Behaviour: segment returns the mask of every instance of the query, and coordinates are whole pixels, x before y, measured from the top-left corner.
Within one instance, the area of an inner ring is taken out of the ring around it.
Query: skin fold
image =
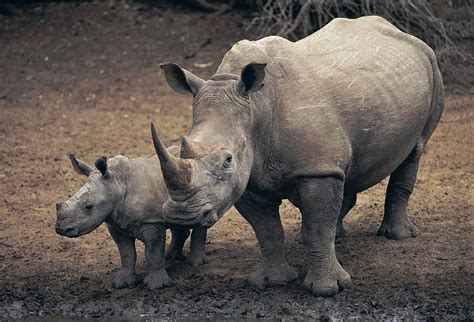
[[[165,258],[184,260],[183,246],[190,233],[190,228],[193,228],[190,253],[186,260],[192,266],[202,265],[205,261],[205,245],[207,229],[201,226],[179,226],[166,224],[163,206],[168,193],[160,170],[158,157],[128,159],[123,156],[117,156],[111,159],[101,158],[96,161],[96,169],[70,155],[70,159],[75,171],[87,177],[87,181],[75,195],[65,202],[59,202],[55,205],[57,210],[56,233],[69,237],[78,237],[89,233],[105,222],[111,235],[119,250],[122,265],[112,282],[113,288],[133,288],[138,284],[139,280],[135,270],[136,256],[135,240],[143,241],[145,248],[145,255],[148,271],[142,282],[151,290],[171,285],[171,281],[165,269]],[[165,253],[166,228],[171,228],[172,238],[169,250]],[[178,147],[170,147],[173,152]]]

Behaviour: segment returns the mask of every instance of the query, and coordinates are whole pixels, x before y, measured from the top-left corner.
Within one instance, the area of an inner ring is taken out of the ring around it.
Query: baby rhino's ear
[[[110,174],[108,170],[107,162],[107,158],[104,156],[96,160],[95,164],[97,168],[105,178],[108,178]]]
[[[82,175],[89,176],[91,172],[95,171],[94,170],[94,168],[93,168],[86,163],[80,160],[76,159],[75,155],[73,154],[69,154],[69,158],[75,171],[78,173]]]

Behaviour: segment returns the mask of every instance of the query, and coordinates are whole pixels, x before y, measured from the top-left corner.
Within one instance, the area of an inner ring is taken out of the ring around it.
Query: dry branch
[[[453,45],[449,31],[446,27],[445,21],[433,13],[431,2],[427,0],[399,0],[395,1],[385,0],[361,0],[357,1],[341,0],[257,0],[257,4],[260,9],[260,14],[252,20],[249,28],[255,28],[261,37],[268,35],[277,35],[289,38],[299,39],[319,29],[336,17],[354,18],[367,15],[379,15],[385,18],[402,30],[417,36],[435,48],[449,47]]]

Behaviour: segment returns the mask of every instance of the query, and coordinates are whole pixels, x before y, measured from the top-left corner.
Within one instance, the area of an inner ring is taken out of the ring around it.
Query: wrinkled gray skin
[[[139,281],[135,269],[136,256],[135,239],[141,240],[145,245],[145,254],[148,272],[143,281],[149,289],[157,289],[170,285],[171,282],[165,269],[165,232],[169,226],[164,222],[163,205],[168,194],[161,173],[158,157],[128,159],[123,156],[117,156],[111,159],[102,158],[97,160],[96,165],[97,169],[92,167],[70,155],[71,162],[75,171],[87,177],[87,181],[75,195],[65,202],[56,203],[57,213],[56,232],[61,235],[69,237],[78,237],[89,233],[105,222],[111,235],[118,247],[121,259],[121,268],[113,280],[113,288],[134,288]],[[192,266],[202,265],[205,260],[205,243],[207,229],[199,225],[193,227],[190,253],[186,260]],[[183,252],[183,246],[190,233],[189,228],[184,226],[178,227],[173,225],[171,244],[167,252],[166,257],[180,260],[184,259]],[[176,146],[169,149],[175,150]]]
[[[287,198],[302,212],[302,235],[307,253],[308,271],[303,283],[314,295],[333,296],[340,290],[351,286],[351,278],[337,260],[335,252],[335,236],[344,234],[342,220],[355,203],[357,194],[390,176],[386,197],[384,218],[378,233],[392,239],[403,239],[416,236],[417,230],[407,216],[406,207],[414,186],[420,157],[441,116],[443,108],[443,85],[434,53],[427,45],[418,39],[402,32],[380,17],[365,17],[357,20],[336,19],[314,34],[294,43],[279,37],[268,37],[255,42],[241,40],[226,54],[215,75],[205,81],[173,64],[162,65],[169,84],[177,92],[194,94],[193,125],[186,143],[201,153],[178,158],[169,158],[158,137],[154,135],[155,148],[163,161],[162,170],[170,195],[165,205],[166,213],[179,217],[186,205],[207,205],[206,209],[180,219],[210,226],[235,202],[236,207],[254,229],[261,248],[262,260],[248,281],[259,286],[284,284],[296,278],[298,273],[287,263],[284,250],[284,233],[280,220],[278,208],[282,199]]]

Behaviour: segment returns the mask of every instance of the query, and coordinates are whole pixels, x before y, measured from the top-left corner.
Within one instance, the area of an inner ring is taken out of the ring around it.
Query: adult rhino
[[[226,54],[215,75],[205,81],[174,64],[162,64],[168,84],[179,93],[192,93],[194,97],[193,124],[188,136],[183,139],[193,153],[176,157],[169,155],[154,131],[154,143],[169,192],[169,198],[165,206],[169,219],[179,223],[199,223],[208,226],[213,225],[233,203],[254,229],[262,251],[262,261],[248,280],[259,287],[286,283],[296,278],[298,273],[287,263],[284,252],[284,232],[280,221],[278,208],[283,198],[289,199],[302,212],[302,234],[308,259],[308,271],[303,284],[316,295],[330,296],[351,285],[350,275],[342,268],[335,255],[335,232],[343,233],[342,219],[355,204],[356,194],[371,187],[390,175],[385,204],[385,211],[379,234],[392,239],[403,239],[416,236],[417,230],[407,216],[406,208],[415,183],[420,157],[441,116],[443,108],[443,87],[434,52],[419,39],[402,32],[382,18],[373,16],[356,19],[335,19],[319,31],[295,43],[279,37],[269,37],[256,41],[240,41]],[[191,214],[187,208],[201,209]]]

